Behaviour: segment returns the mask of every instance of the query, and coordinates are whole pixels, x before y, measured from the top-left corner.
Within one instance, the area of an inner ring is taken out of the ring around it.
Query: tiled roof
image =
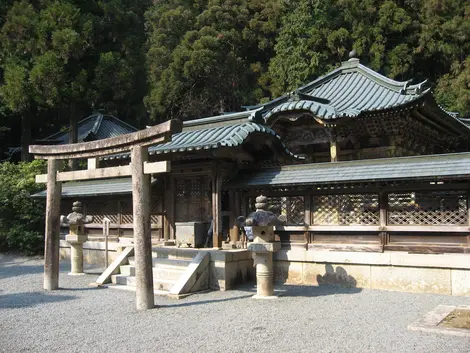
[[[93,180],[67,183],[64,183],[62,187],[62,197],[66,198],[79,196],[84,197],[90,196],[111,195],[115,195],[130,194],[132,191],[132,182],[131,178],[117,178],[113,179]],[[31,196],[33,197],[38,198],[46,198],[46,190],[45,190]]]
[[[278,104],[272,110],[266,111],[266,121],[273,115],[281,111],[309,110],[317,117],[329,120],[341,117],[354,117],[364,112],[383,110],[398,107],[417,100],[430,92],[430,85],[425,81],[418,84],[411,85],[409,81],[400,82],[388,78],[360,64],[358,59],[351,59],[343,63],[339,68],[327,74],[296,90],[293,95],[300,94],[302,98],[295,101],[289,101],[288,95],[282,100],[277,100]]]
[[[403,180],[416,179],[429,181],[458,178],[470,178],[470,152],[450,154],[419,156],[336,162],[307,164],[264,169],[255,171],[242,171],[228,184],[232,187],[253,188],[267,186],[283,186],[308,185],[336,183]]]
[[[280,138],[275,131],[268,127],[254,122],[246,122],[236,124],[202,129],[189,131],[183,131],[172,136],[172,141],[158,145],[149,147],[149,154],[161,154],[203,150],[216,149],[222,147],[235,147],[241,145],[252,133],[259,133],[273,136],[277,138],[287,154],[294,156],[280,140]],[[124,158],[129,158],[129,153],[105,157],[105,159]]]
[[[78,142],[82,142],[87,141],[103,139],[117,136],[137,131],[136,128],[110,115],[104,115],[100,113],[96,113],[78,122]],[[56,144],[69,144],[69,131],[60,132],[50,136],[40,141],[45,142],[51,141]]]

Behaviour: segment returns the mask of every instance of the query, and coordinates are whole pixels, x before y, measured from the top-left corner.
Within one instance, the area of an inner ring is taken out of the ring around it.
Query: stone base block
[[[455,295],[470,296],[470,271],[468,270],[462,270],[453,269],[451,270],[452,286],[452,294]]]
[[[279,297],[277,296],[262,296],[255,294],[257,295],[252,296],[253,299],[264,300],[268,300],[279,299]]]
[[[343,264],[339,265],[333,264],[303,263],[303,271],[302,284],[316,285],[335,284],[350,288],[360,287],[363,288],[370,288],[370,266],[362,265],[347,265]]]
[[[406,292],[421,293],[452,294],[451,280],[450,275],[451,269],[419,268],[383,266],[371,266],[371,288],[387,290],[396,290]]]

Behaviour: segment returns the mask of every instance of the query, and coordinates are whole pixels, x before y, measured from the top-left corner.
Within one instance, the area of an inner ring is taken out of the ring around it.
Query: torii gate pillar
[[[62,189],[61,182],[57,182],[57,174],[59,163],[57,159],[52,158],[48,160],[47,188],[46,213],[45,243],[44,266],[44,290],[53,290],[58,289],[59,281],[59,262],[60,226],[60,213],[61,193]]]
[[[142,310],[149,309],[154,307],[154,302],[152,262],[151,228],[150,213],[150,174],[144,174],[144,162],[147,162],[148,156],[148,149],[141,146],[134,146],[131,150],[131,168],[133,192],[134,245],[136,267],[136,306],[138,310]]]

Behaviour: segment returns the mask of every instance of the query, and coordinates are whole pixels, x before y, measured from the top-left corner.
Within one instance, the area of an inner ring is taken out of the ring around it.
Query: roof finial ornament
[[[353,50],[349,52],[349,59],[357,59],[357,53],[353,48]]]

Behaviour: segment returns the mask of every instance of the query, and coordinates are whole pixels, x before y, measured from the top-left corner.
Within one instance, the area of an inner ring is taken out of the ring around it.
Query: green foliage
[[[280,5],[280,1],[210,0],[206,2],[168,1],[155,2],[147,14],[147,21],[149,25],[149,49],[147,53],[148,75],[150,90],[145,102],[152,118],[158,121],[172,117],[186,119],[208,115],[220,112],[238,110],[243,103],[256,101],[265,95],[258,87],[266,70],[269,59],[272,55],[273,44],[276,33]]]
[[[348,58],[349,51],[354,48],[364,63],[376,70],[382,70],[386,75],[396,78],[400,78],[409,72],[412,55],[411,45],[415,23],[412,15],[392,1],[379,1],[369,0],[365,1],[343,0],[322,1],[303,0],[295,2],[289,2],[284,11],[282,18],[282,25],[275,48],[276,54],[270,62],[269,70],[272,82],[271,91],[275,96],[298,87],[312,79],[327,72]]]
[[[45,211],[44,202],[31,198],[30,195],[41,190],[42,186],[35,183],[35,175],[40,174],[45,172],[46,168],[44,161],[37,160],[30,163],[23,163],[15,164],[7,162],[0,164],[0,248],[4,250],[17,250],[29,255],[42,252],[44,242],[44,217]]]

